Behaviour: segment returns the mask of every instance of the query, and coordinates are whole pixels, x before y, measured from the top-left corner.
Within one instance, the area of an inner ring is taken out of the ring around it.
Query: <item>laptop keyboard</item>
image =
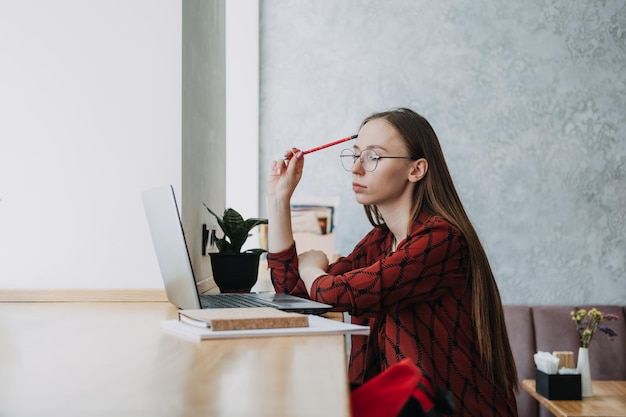
[[[234,293],[232,294],[209,294],[201,295],[201,299],[203,307],[220,308],[231,308],[254,307],[276,307],[277,305],[268,301],[266,301],[244,293]]]

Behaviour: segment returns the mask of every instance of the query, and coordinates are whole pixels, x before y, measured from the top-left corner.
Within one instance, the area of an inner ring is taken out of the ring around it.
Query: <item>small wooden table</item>
[[[593,397],[584,397],[579,401],[574,400],[564,401],[549,400],[536,392],[535,380],[523,380],[522,385],[523,389],[530,393],[539,403],[544,405],[548,410],[558,417],[617,417],[626,416],[626,381],[592,381]]]

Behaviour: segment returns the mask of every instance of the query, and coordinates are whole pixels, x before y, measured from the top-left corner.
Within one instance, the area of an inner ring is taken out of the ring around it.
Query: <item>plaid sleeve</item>
[[[298,260],[295,243],[288,248],[280,252],[272,253],[268,253],[267,258],[270,271],[271,280],[274,288],[277,293],[285,293],[305,298],[310,298],[303,282],[300,278],[298,268]]]
[[[273,286],[277,293],[285,293],[306,298],[310,298],[305,286],[299,275],[297,250],[294,242],[290,247],[280,252],[270,253],[267,254],[268,265]],[[374,229],[358,243],[353,251],[349,256],[340,258],[336,262],[329,266],[329,274],[339,274],[350,271],[365,265],[368,258],[372,257],[372,251],[381,251],[376,249],[378,246],[377,241],[381,239],[382,234],[380,230]]]
[[[411,233],[392,254],[381,253],[378,257],[369,256],[363,261],[365,266],[338,274],[321,276],[313,283],[311,293],[313,299],[336,306],[341,310],[348,311],[353,315],[375,316],[392,309],[400,309],[416,302],[440,298],[443,293],[452,290],[452,286],[465,286],[467,282],[467,246],[464,239],[458,230],[440,217],[431,217],[424,223],[415,225]],[[334,273],[340,269],[332,269],[328,271]]]

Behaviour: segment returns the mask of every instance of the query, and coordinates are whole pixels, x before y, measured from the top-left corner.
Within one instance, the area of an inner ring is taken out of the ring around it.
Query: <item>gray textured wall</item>
[[[456,187],[486,247],[505,303],[624,303],[626,299],[626,37],[626,1],[539,0],[525,1],[478,0],[471,2],[446,2],[403,0],[379,1],[272,1],[261,2],[261,191],[263,196],[270,161],[292,145],[306,148],[355,133],[362,118],[372,112],[399,106],[409,106],[428,118],[439,135]],[[340,146],[309,155],[298,195],[324,196],[340,195],[336,248],[344,255],[370,229],[361,207],[355,203],[350,187],[350,175],[341,169],[338,158]]]

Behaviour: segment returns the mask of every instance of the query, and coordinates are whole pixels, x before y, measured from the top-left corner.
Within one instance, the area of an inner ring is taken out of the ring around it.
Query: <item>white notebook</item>
[[[259,329],[239,330],[230,330],[214,331],[209,328],[203,328],[182,322],[178,320],[166,320],[161,322],[160,326],[166,331],[197,340],[232,338],[245,338],[258,337],[281,336],[322,335],[340,334],[359,335],[369,335],[370,331],[370,327],[341,322],[336,320],[328,319],[315,315],[308,315],[309,319],[309,327]]]

